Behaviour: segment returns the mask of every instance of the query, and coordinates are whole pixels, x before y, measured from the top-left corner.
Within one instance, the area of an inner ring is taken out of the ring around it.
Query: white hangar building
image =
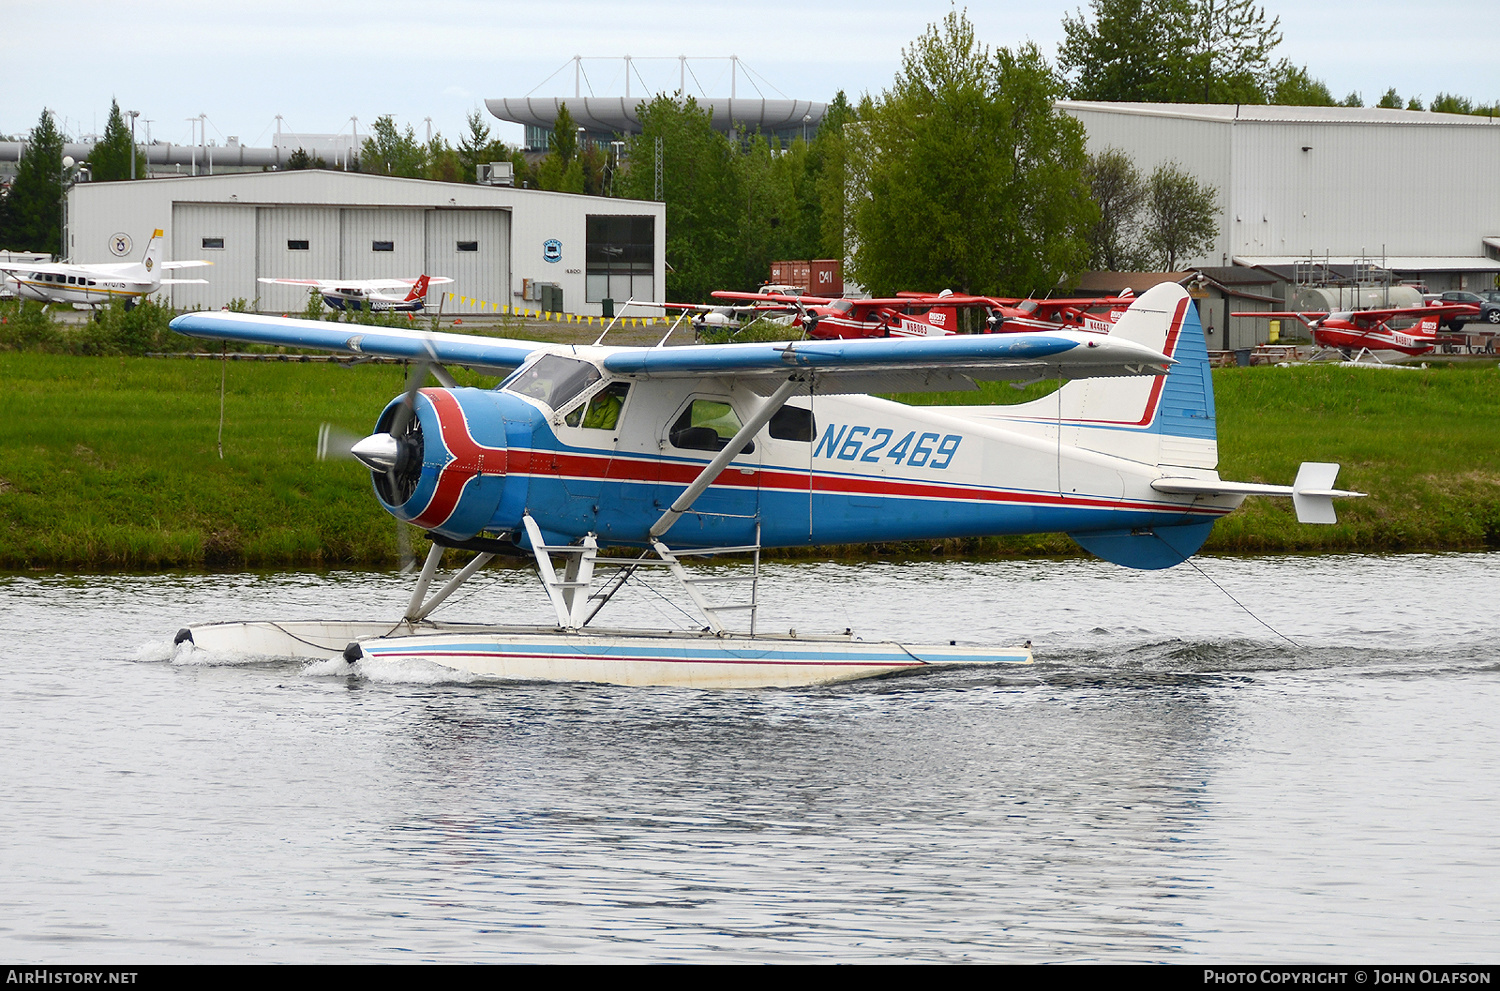
[[[169,286],[174,308],[221,308],[238,298],[255,301],[260,312],[302,311],[309,297],[305,288],[258,283],[258,277],[339,279],[414,278],[423,273],[452,278],[454,283],[434,288],[427,301],[433,306],[441,290],[484,303],[445,302],[444,312],[478,312],[502,305],[537,310],[540,304],[523,298],[523,287],[544,283],[561,287],[563,313],[600,316],[604,299],[664,301],[665,207],[660,203],[484,185],[451,183],[322,170],[306,170],[76,184],[67,196],[66,254],[76,264],[140,259],[154,228],[166,233],[164,260],[211,260],[213,268],[184,270],[181,277],[204,276],[209,284]],[[110,253],[117,233],[127,233],[133,243],[126,259]]]
[[[1083,123],[1091,155],[1113,146],[1126,152],[1144,175],[1168,160],[1218,190],[1221,232],[1209,255],[1183,260],[1187,266],[1291,267],[1311,254],[1340,266],[1369,260],[1404,279],[1425,282],[1430,290],[1500,288],[1500,121],[1484,117],[1376,108],[1193,105],[1062,101],[1057,106]]]

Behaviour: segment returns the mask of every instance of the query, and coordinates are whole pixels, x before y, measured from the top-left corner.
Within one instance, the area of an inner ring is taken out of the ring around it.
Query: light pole
[[[803,118],[803,139],[805,144],[807,140],[807,127],[811,119],[809,114],[805,114]]]
[[[131,120],[131,137],[132,145],[130,177],[133,181],[137,178],[136,171],[136,149],[135,126],[136,120],[140,115],[139,111],[131,110],[126,112]]]

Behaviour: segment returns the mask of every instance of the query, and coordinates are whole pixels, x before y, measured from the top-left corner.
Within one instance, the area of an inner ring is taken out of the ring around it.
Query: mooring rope
[[[1300,648],[1302,645],[1283,634],[1258,616],[1221,585],[1205,572],[1194,559],[1190,558],[1186,561],[1203,577],[1222,592],[1248,615],[1274,634],[1293,646]]]

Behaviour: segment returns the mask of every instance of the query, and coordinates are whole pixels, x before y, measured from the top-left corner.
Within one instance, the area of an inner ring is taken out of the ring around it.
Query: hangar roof
[[[1271,106],[1244,104],[1180,104],[1080,101],[1059,101],[1055,106],[1066,111],[1088,111],[1216,122],[1249,122],[1355,124],[1391,124],[1431,126],[1500,127],[1500,122],[1492,117],[1372,107]]]

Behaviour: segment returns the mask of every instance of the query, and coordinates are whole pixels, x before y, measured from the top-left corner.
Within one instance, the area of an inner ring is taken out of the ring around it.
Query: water
[[[400,610],[410,586],[392,576],[355,574],[0,578],[5,700],[1,714],[0,957],[34,962],[1035,961],[1467,961],[1492,958],[1500,915],[1500,638],[1494,622],[1500,555],[1205,559],[1200,567],[1295,645],[1258,623],[1190,567],[1143,575],[1096,562],[884,565],[788,564],[767,568],[765,627],[972,642],[1034,640],[1039,663],[1028,669],[954,671],[819,689],[726,692],[441,681],[425,670],[351,678],[341,666],[174,655],[169,636],[183,623],[235,618],[386,617]],[[546,619],[546,606],[524,572],[498,572],[451,609],[451,618]],[[626,604],[625,618],[651,624],[676,615],[667,602],[646,594]]]

